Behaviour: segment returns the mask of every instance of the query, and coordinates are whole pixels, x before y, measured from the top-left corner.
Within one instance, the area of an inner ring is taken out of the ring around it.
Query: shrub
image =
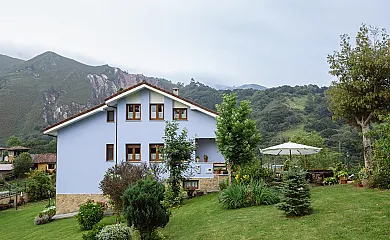
[[[22,177],[29,171],[32,165],[32,158],[30,154],[26,152],[23,152],[12,161],[13,167],[13,172],[15,176]]]
[[[328,178],[324,178],[323,183],[325,185],[331,185],[338,184],[338,180],[334,177],[326,177]]]
[[[5,183],[5,181],[1,176],[0,178],[0,183],[1,185]]]
[[[82,230],[91,230],[95,224],[97,224],[103,217],[104,212],[108,205],[104,202],[94,202],[94,200],[88,200],[88,201],[80,206],[79,211],[79,212],[76,216],[78,222]]]
[[[261,181],[269,182],[273,181],[273,174],[272,170],[268,168],[264,168],[261,164],[259,160],[256,159],[251,162],[244,165],[243,165],[237,173],[241,176],[247,175],[250,176],[250,180]]]
[[[49,207],[44,209],[42,212],[43,215],[47,215],[49,216],[49,220],[51,220],[54,215],[56,214],[56,208],[55,206],[51,206]]]
[[[172,207],[180,206],[183,200],[183,195],[182,193],[175,197],[174,198],[174,193],[173,193],[171,185],[167,185],[165,189],[164,195],[164,199],[162,203],[164,207],[169,208],[174,208]],[[181,191],[183,191],[182,189]]]
[[[269,187],[264,181],[252,181],[248,184],[239,184],[235,183],[223,190],[219,198],[219,199],[225,209],[236,209],[251,206],[266,205],[270,205],[278,203],[280,199],[278,191]]]
[[[49,175],[48,174],[41,171],[36,170],[34,171],[30,171],[28,174],[30,180],[27,186],[27,191],[29,195],[29,199],[32,201],[49,198],[49,194],[48,191],[50,191],[53,196],[55,192],[54,186],[53,186]]]
[[[226,189],[229,185],[228,179],[224,180],[223,180],[219,182],[219,189],[222,191]]]
[[[232,184],[224,190],[222,191],[219,199],[225,209],[236,209],[248,206],[247,200],[248,192],[248,188],[246,185],[242,184]]]
[[[280,198],[279,193],[278,191],[272,188],[268,187],[265,181],[252,181],[248,187],[249,187],[250,197],[250,205],[272,205],[280,202]]]
[[[118,218],[123,208],[122,200],[121,198],[126,189],[131,185],[136,183],[139,179],[144,179],[151,174],[156,180],[158,173],[159,169],[155,167],[150,169],[144,164],[138,165],[130,164],[126,162],[122,162],[121,164],[116,167],[112,167],[107,170],[104,177],[99,186],[102,191],[104,195],[108,195],[113,206],[116,215]]]
[[[50,219],[48,215],[41,215],[40,213],[40,216],[35,217],[34,222],[35,225],[39,225],[44,224],[50,221]]]
[[[104,227],[96,236],[98,240],[129,240],[132,238],[131,235],[131,228],[127,226],[116,224],[114,225],[109,225]]]
[[[123,196],[124,214],[129,226],[133,226],[140,231],[141,239],[151,239],[155,230],[159,227],[163,227],[169,222],[169,214],[166,208],[161,203],[164,198],[164,185],[154,180],[148,179],[139,181],[134,185],[130,186],[125,192]]]
[[[306,172],[298,168],[293,168],[289,171],[285,172],[284,176],[283,191],[284,195],[283,204],[279,205],[279,209],[284,210],[287,217],[288,216],[301,216],[305,215],[310,214],[312,210],[310,200],[310,193],[308,184],[306,180]]]
[[[93,228],[82,236],[83,240],[98,240],[97,236],[100,232],[105,226],[110,225],[106,223],[98,222],[100,223],[95,224]]]

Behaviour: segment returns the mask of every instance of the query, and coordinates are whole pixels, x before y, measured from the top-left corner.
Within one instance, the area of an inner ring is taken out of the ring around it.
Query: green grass
[[[22,207],[18,208],[18,210],[12,209],[0,211],[0,240],[23,239],[33,240],[36,239],[75,239],[82,239],[82,235],[87,231],[81,231],[75,218],[57,220],[43,225],[34,226],[33,220],[44,207],[48,202],[43,202],[29,203]],[[102,221],[110,223],[115,223],[115,217],[105,217]]]
[[[390,229],[390,191],[369,190],[343,185],[327,187],[312,188],[312,204],[315,212],[311,215],[299,218],[285,218],[282,211],[278,210],[275,206],[267,206],[253,207],[235,210],[223,210],[218,201],[216,193],[188,201],[183,207],[174,211],[171,220],[162,233],[172,239],[294,239],[389,239]]]
[[[304,110],[305,106],[306,106],[307,98],[306,96],[302,97],[293,97],[292,99],[288,100],[287,104],[292,108],[302,110]]]
[[[390,191],[357,188],[351,185],[337,185],[333,186],[312,188],[312,204],[315,212],[311,215],[297,218],[285,218],[282,211],[278,210],[275,206],[268,206],[252,207],[235,210],[224,210],[218,202],[218,194],[212,194],[186,201],[184,205],[178,209],[173,210],[173,214],[168,225],[159,232],[167,239],[297,239],[390,239]],[[37,226],[33,225],[33,219],[43,208],[47,202],[40,202],[27,205],[17,210],[0,211],[0,226],[1,232],[0,239],[80,239],[84,232],[80,230],[75,218],[56,220],[48,224]],[[114,223],[114,217],[106,217],[103,221]]]

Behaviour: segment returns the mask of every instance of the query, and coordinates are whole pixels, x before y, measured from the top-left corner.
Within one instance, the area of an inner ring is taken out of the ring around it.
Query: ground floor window
[[[141,161],[141,145],[139,144],[126,144],[126,161]]]
[[[150,144],[150,161],[163,161],[163,158],[162,149],[164,145],[162,144]]]
[[[195,189],[199,189],[199,180],[185,180],[187,181],[183,181],[183,188],[185,189],[190,187],[194,187]]]
[[[48,170],[54,170],[55,168],[55,164],[48,164]]]

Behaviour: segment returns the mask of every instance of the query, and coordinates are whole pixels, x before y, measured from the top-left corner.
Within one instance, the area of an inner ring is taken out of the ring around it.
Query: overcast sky
[[[85,63],[94,65],[107,64],[120,67],[134,73],[142,73],[149,76],[164,77],[174,81],[188,82],[192,77],[201,82],[234,85],[246,83],[255,83],[267,86],[315,84],[322,86],[330,84],[332,78],[328,73],[329,68],[326,59],[326,55],[339,48],[340,34],[347,33],[354,37],[362,22],[390,30],[390,1],[331,0],[323,1],[307,0],[303,1],[217,0],[158,0],[154,1],[140,0],[104,0],[68,0],[64,1],[42,0],[13,0],[2,2],[0,8],[0,53],[20,58],[27,59],[45,51],[50,50]]]

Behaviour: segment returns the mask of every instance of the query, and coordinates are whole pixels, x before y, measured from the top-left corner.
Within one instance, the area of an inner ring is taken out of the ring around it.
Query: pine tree
[[[306,180],[306,172],[301,169],[292,167],[290,171],[285,172],[284,178],[283,189],[284,197],[283,204],[279,205],[279,209],[284,210],[286,215],[286,216],[290,217],[295,216],[301,216],[310,214],[312,210],[310,200],[310,192],[308,184]]]

